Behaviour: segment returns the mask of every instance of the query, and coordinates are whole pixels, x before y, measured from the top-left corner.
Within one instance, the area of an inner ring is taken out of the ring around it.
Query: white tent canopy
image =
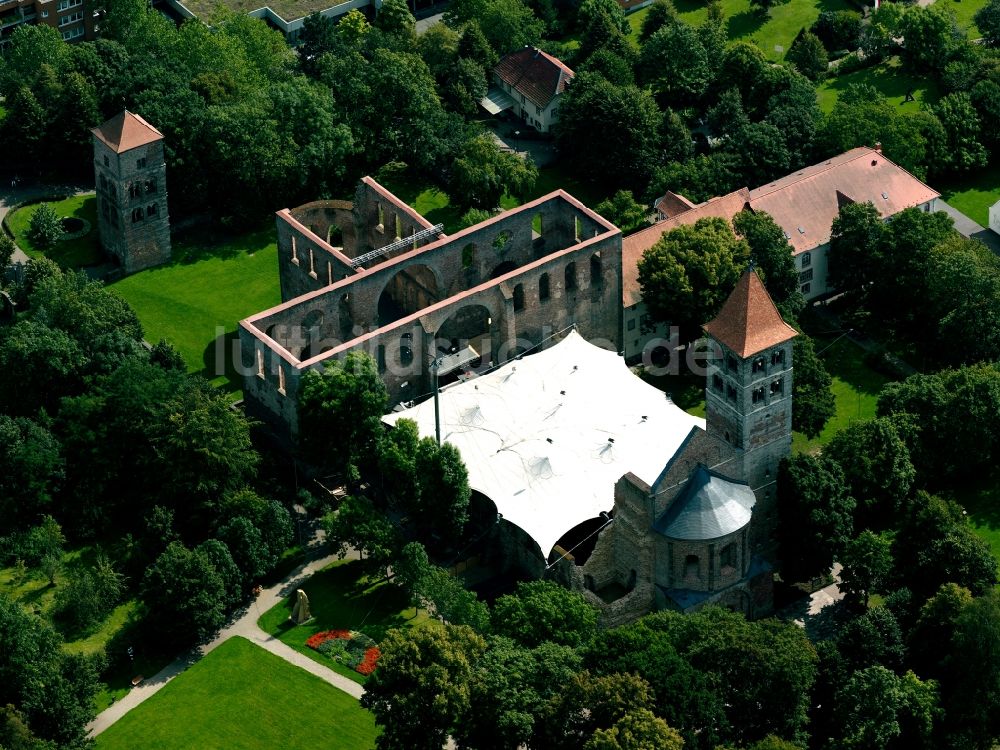
[[[574,331],[558,344],[440,392],[441,438],[457,447],[468,469],[471,487],[492,499],[505,520],[519,526],[537,542],[544,556],[572,528],[613,508],[615,481],[630,471],[651,485],[695,425],[704,428],[704,421],[679,409],[662,392],[633,375],[618,355],[590,344]],[[432,398],[412,408],[383,417],[389,425],[404,417],[416,421],[421,435],[435,435],[434,403]]]

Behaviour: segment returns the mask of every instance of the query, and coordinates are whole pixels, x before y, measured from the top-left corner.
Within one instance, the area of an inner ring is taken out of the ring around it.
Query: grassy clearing
[[[864,361],[864,350],[845,337],[831,341],[816,337],[817,351],[824,362],[833,380],[832,389],[835,399],[835,413],[818,437],[811,439],[800,433],[793,433],[792,451],[796,453],[814,453],[831,440],[835,434],[856,422],[874,418],[878,394],[888,379],[867,366]]]
[[[950,492],[948,496],[963,505],[967,512],[971,526],[980,537],[989,544],[994,556],[1000,559],[1000,490],[994,478],[989,478],[986,482]]]
[[[105,258],[99,244],[97,222],[97,200],[95,194],[83,194],[50,203],[52,207],[61,218],[73,217],[90,222],[90,230],[86,235],[72,240],[60,241],[48,252],[35,247],[28,237],[30,221],[38,204],[30,204],[10,213],[7,218],[7,224],[19,247],[28,255],[34,257],[46,256],[57,262],[62,268],[76,268],[103,263]]]
[[[853,6],[842,0],[791,0],[772,8],[768,16],[764,16],[749,4],[749,0],[721,0],[728,35],[731,40],[743,39],[752,41],[771,59],[776,61],[783,59],[792,42],[801,29],[809,28],[823,11],[854,10]],[[702,0],[674,0],[681,20],[696,26],[707,20],[707,4]],[[649,9],[644,9],[630,15],[628,19],[631,29],[630,38],[637,44],[642,22]]]
[[[135,308],[144,327],[146,339],[154,343],[163,337],[181,351],[190,371],[200,373],[217,385],[233,393],[241,388],[241,380],[233,366],[239,355],[236,325],[240,319],[278,304],[280,300],[275,234],[272,224],[235,236],[201,235],[180,239],[173,244],[173,263],[129,276],[111,286]]]
[[[363,684],[366,679],[355,671],[339,664],[305,645],[306,640],[315,633],[331,629],[347,629],[360,631],[379,642],[390,628],[409,627],[427,620],[426,614],[410,606],[407,598],[399,588],[382,580],[374,580],[364,575],[362,564],[358,561],[339,561],[314,575],[301,586],[308,596],[313,618],[302,625],[292,625],[289,619],[292,607],[292,597],[264,613],[258,621],[260,627],[297,651],[349,678]]]
[[[229,639],[97,737],[97,750],[113,750],[145,747],[166,750],[194,748],[234,750],[285,747],[320,747],[335,750],[366,750],[373,747],[377,733],[372,715],[360,707],[356,700],[327,683],[239,637]]]
[[[975,39],[980,37],[980,33],[973,20],[974,14],[986,4],[986,0],[938,0],[933,4],[943,7],[954,14],[956,22],[959,28],[966,32],[971,38]]]
[[[897,57],[888,62],[841,76],[827,78],[817,89],[819,106],[825,113],[832,111],[840,94],[851,84],[865,84],[873,87],[880,92],[903,113],[914,113],[920,111],[922,103],[934,104],[940,97],[940,92],[936,83],[927,78],[912,76],[904,71]],[[905,103],[906,93],[912,90],[915,101]]]
[[[980,171],[936,186],[942,193],[942,197],[951,205],[984,227],[988,227],[988,209],[1000,199],[1000,163]]]

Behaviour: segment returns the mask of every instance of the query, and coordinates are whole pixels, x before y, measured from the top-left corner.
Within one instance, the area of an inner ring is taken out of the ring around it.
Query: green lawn
[[[973,174],[963,176],[935,186],[942,193],[942,197],[951,205],[984,227],[988,227],[988,208],[1000,199],[1000,163]]]
[[[966,31],[972,39],[979,38],[980,33],[973,20],[974,14],[986,4],[986,0],[936,0],[935,4],[943,7],[954,13],[957,24],[961,29]]]
[[[111,286],[135,308],[143,325],[146,339],[153,343],[164,337],[181,352],[191,372],[199,372],[216,384],[231,391],[239,391],[242,382],[233,365],[239,356],[236,326],[240,319],[278,304],[280,299],[275,228],[270,224],[234,237],[202,235],[174,242],[172,264],[143,271],[120,280]]]
[[[380,182],[391,192],[409,205],[426,219],[434,224],[440,223],[444,225],[444,231],[449,234],[457,231],[461,217],[465,213],[458,206],[452,205],[448,195],[435,187],[430,187],[406,173],[396,173],[380,178]]]
[[[825,112],[831,112],[839,96],[850,84],[866,84],[872,86],[885,95],[887,99],[904,113],[919,112],[922,102],[933,103],[941,96],[936,83],[927,78],[912,76],[903,71],[898,58],[893,59],[880,65],[856,71],[843,76],[829,77],[817,87],[819,106]],[[912,90],[915,100],[912,102],[904,102],[907,92]]]
[[[988,478],[977,486],[975,485],[948,493],[948,497],[961,503],[967,511],[970,523],[977,534],[989,544],[995,557],[1000,558],[1000,490],[994,478]]]
[[[410,626],[427,621],[427,614],[410,607],[406,597],[398,587],[380,580],[373,581],[364,576],[360,561],[339,561],[308,579],[301,587],[308,595],[313,619],[294,627],[288,619],[292,608],[292,597],[264,613],[257,622],[264,631],[276,636],[284,643],[324,665],[360,683],[366,679],[353,670],[339,664],[305,645],[306,640],[315,633],[331,629],[346,629],[360,631],[380,642],[389,628]]]
[[[60,241],[50,250],[45,252],[35,247],[27,237],[31,218],[38,204],[27,205],[9,214],[6,220],[18,246],[31,257],[49,256],[64,268],[76,268],[103,263],[105,257],[99,246],[97,222],[97,201],[94,194],[85,194],[50,203],[52,207],[61,218],[73,217],[82,219],[90,223],[90,230],[86,235],[72,240]]]
[[[794,433],[792,448],[795,453],[813,453],[832,439],[835,434],[855,422],[874,418],[878,394],[888,378],[874,371],[865,364],[863,350],[844,336],[832,343],[820,338],[815,339],[818,354],[823,360],[833,380],[832,389],[835,397],[836,411],[819,436],[811,440],[801,433]]]
[[[749,0],[721,0],[730,40],[744,39],[754,42],[771,60],[781,60],[801,28],[809,28],[823,11],[851,10],[856,9],[844,0],[792,0],[773,7],[768,16],[764,16],[749,5]],[[707,4],[702,0],[674,0],[681,20],[696,26],[707,20]],[[637,45],[642,22],[648,12],[646,8],[629,15],[628,20],[631,30],[629,38]]]
[[[236,636],[219,646],[97,737],[97,750],[130,750],[134,748],[228,750],[275,748],[322,748],[332,750],[366,750],[373,747],[377,733],[372,715],[360,707],[356,700],[313,675]]]

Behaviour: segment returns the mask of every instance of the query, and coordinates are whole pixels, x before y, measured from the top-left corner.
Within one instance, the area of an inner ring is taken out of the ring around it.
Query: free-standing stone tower
[[[95,181],[97,186],[99,235],[105,251],[119,261],[126,274],[170,261],[171,250],[165,174],[163,135],[141,117],[126,110],[92,130],[94,149]]]
[[[721,355],[708,375],[706,386],[706,431],[737,449],[738,477],[749,484],[757,498],[756,516],[761,516],[761,523],[755,524],[763,535],[769,533],[774,525],[774,484],[779,461],[790,453],[792,424],[792,340],[798,333],[784,322],[755,271],[749,269],[743,275],[717,317],[703,327]]]

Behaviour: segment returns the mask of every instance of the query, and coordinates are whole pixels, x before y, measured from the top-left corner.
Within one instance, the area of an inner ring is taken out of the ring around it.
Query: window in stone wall
[[[104,154],[103,158],[103,162],[105,167],[109,167],[110,165],[110,161],[108,156]]]
[[[315,278],[317,275],[315,269],[315,261],[313,247],[309,247],[309,274]]]
[[[811,264],[811,253],[807,252],[801,253],[801,268],[808,268]]]
[[[146,210],[147,216],[153,216],[157,215],[158,211],[158,205],[155,203],[148,205]]]
[[[799,273],[799,279],[800,283],[805,283],[810,282],[813,278],[813,269],[809,268]]]
[[[730,571],[726,571],[726,568],[735,569],[737,566],[737,549],[735,543],[730,543],[723,548],[720,553],[720,568],[725,572],[732,572]]]
[[[145,181],[145,192],[148,194],[152,194],[156,193],[157,189],[156,179],[150,179]]]
[[[577,283],[575,262],[571,262],[565,267],[564,276],[565,287],[567,291],[574,291],[577,287]]]
[[[136,165],[137,169],[145,169],[147,165],[147,161],[146,157],[142,157],[137,159]]]
[[[132,222],[137,223],[143,220],[143,208],[137,208],[132,211]]]
[[[385,231],[384,230],[384,210],[381,204],[377,204],[377,213],[378,223],[376,229],[381,232]]]
[[[574,238],[576,242],[580,242],[581,232],[581,223],[579,217],[574,217]]]
[[[687,555],[685,559],[684,572],[684,578],[698,578],[700,574],[700,563],[698,555]]]
[[[779,378],[772,382],[770,388],[771,395],[781,395],[783,392],[783,379]]]
[[[712,382],[714,390],[715,390],[721,393],[724,389],[724,384],[723,379],[717,373],[713,375]]]
[[[603,270],[600,252],[598,252],[591,256],[590,263],[590,284],[592,288],[600,288],[603,281]]]
[[[772,366],[777,365],[783,363],[784,359],[784,350],[780,349],[772,352],[771,357],[771,362]]]
[[[634,318],[630,318],[627,323],[627,330],[631,331],[635,329],[636,325],[636,321]]]
[[[513,305],[515,311],[520,311],[524,309],[524,293],[523,284],[518,284],[514,286],[513,295]]]
[[[502,254],[508,250],[512,239],[512,234],[510,231],[504,230],[495,237],[492,244],[494,249],[498,254]]]
[[[539,211],[532,219],[532,226],[533,238],[539,238],[543,236],[543,216]]]
[[[763,385],[754,389],[752,393],[752,402],[755,404],[765,401],[765,389]]]
[[[764,372],[766,365],[766,361],[764,357],[758,357],[753,360],[752,365],[752,373]]]
[[[736,357],[730,354],[726,356],[726,366],[729,371],[734,373],[738,371],[738,363]]]
[[[732,402],[736,402],[737,398],[737,393],[735,388],[731,385],[727,385],[726,390],[726,396],[728,400]]]
[[[550,299],[550,293],[549,274],[542,274],[539,281],[539,301],[544,302]]]
[[[385,346],[382,344],[378,344],[376,352],[376,359],[379,373],[384,373],[386,369],[386,357]]]
[[[142,193],[142,189],[140,183],[132,183],[129,187],[129,193],[131,198],[136,198],[140,197]]]
[[[476,247],[474,243],[469,243],[462,248],[462,265],[463,269],[468,269],[473,267],[475,263],[475,253]]]

